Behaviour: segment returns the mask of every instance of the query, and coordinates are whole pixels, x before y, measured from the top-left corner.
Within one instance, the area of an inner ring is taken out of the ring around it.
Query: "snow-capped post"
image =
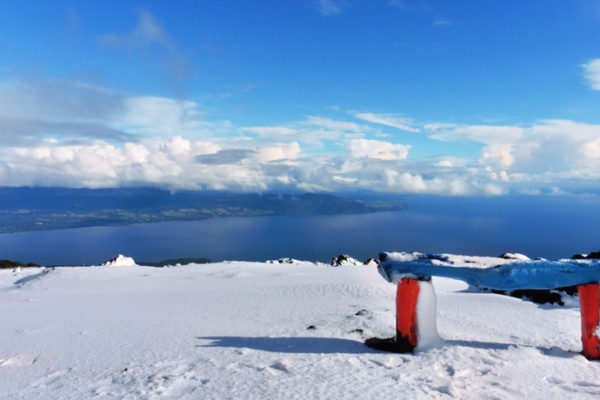
[[[592,284],[579,285],[578,290],[580,302],[581,316],[583,355],[589,359],[600,359],[600,338],[597,336],[600,335],[600,284],[590,283]]]
[[[417,306],[420,288],[418,280],[409,278],[403,278],[397,286],[396,305],[396,339],[397,351],[402,353],[413,352],[418,343],[418,329]]]

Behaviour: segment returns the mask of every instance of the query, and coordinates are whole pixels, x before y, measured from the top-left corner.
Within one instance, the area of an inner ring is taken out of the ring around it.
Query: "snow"
[[[434,288],[431,282],[427,281],[419,281],[419,293],[417,301],[417,315],[418,341],[417,350],[422,351],[438,346],[442,343],[437,331],[436,317],[437,303],[437,299]]]
[[[389,252],[385,253],[387,256],[389,261],[414,261],[424,257],[425,256],[421,253],[417,252]]]
[[[115,257],[101,264],[103,266],[108,266],[121,267],[132,266],[136,265],[136,264],[133,258],[125,256],[121,254],[120,254]]]
[[[523,254],[519,253],[505,253],[501,255],[502,258],[515,260],[524,261],[530,261],[531,259],[527,256]]]
[[[291,264],[235,262],[155,268],[132,265],[127,268],[58,267],[54,269],[23,268],[20,272],[0,269],[0,399],[248,399],[283,398],[302,399],[409,398],[413,399],[446,398],[477,399],[483,398],[584,399],[600,396],[600,362],[590,362],[581,355],[579,310],[575,301],[566,306],[538,305],[511,297],[465,291],[467,284],[457,280],[434,277],[432,282],[437,298],[437,329],[443,340],[434,346],[420,348],[413,354],[384,353],[366,347],[362,342],[370,336],[389,337],[395,334],[395,287],[381,279],[375,267],[331,267],[293,260]],[[469,267],[482,267],[487,260],[468,256],[450,256],[449,260],[466,261]],[[418,307],[431,309],[430,296],[420,298]]]

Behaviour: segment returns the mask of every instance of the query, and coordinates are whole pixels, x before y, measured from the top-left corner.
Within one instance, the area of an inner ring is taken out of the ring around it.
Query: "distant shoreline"
[[[396,209],[374,210],[359,212],[324,213],[302,214],[282,214],[264,213],[232,215],[220,215],[192,218],[169,218],[139,221],[130,221],[103,223],[101,221],[97,222],[82,223],[79,221],[74,221],[70,223],[66,220],[64,224],[57,225],[57,224],[38,225],[29,229],[15,230],[8,230],[0,226],[0,235],[6,235],[22,233],[41,232],[86,228],[101,227],[117,227],[135,225],[140,225],[173,222],[188,222],[201,221],[215,219],[255,217],[267,217],[282,216],[297,217],[320,216],[333,216],[369,214],[387,212],[402,211],[406,210],[406,207],[400,207]]]
[[[398,201],[366,200],[344,198],[330,194],[305,193],[297,194],[252,194],[221,192],[184,191],[175,193],[155,188],[85,189],[50,188],[0,188],[0,234],[6,234],[102,226],[111,227],[149,223],[183,221],[199,221],[213,218],[232,217],[299,215],[297,216],[362,214],[383,211],[398,211],[406,209],[406,205]]]

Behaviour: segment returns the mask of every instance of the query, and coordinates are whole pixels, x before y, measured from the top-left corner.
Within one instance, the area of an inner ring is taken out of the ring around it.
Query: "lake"
[[[449,253],[496,256],[504,252],[520,252],[532,257],[555,259],[600,249],[600,205],[596,196],[561,197],[512,196],[481,198],[405,196],[408,210],[354,215],[238,217],[179,222],[168,222],[110,227],[93,227],[61,230],[4,234],[0,235],[0,258],[47,265],[98,264],[120,253],[128,255],[139,261],[151,261],[187,257],[204,257],[213,260],[242,260],[261,261],[286,257],[315,261],[329,261],[332,257],[345,253],[361,260],[376,256],[380,251],[419,251],[427,253]]]

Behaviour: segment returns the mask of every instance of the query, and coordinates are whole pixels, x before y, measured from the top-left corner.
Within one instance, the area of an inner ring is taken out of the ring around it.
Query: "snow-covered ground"
[[[158,268],[130,265],[49,269],[0,270],[0,399],[216,399],[317,398],[340,399],[373,398],[458,398],[462,399],[509,398],[547,399],[560,398],[597,398],[600,394],[600,362],[590,362],[581,355],[579,308],[574,298],[564,306],[538,305],[512,297],[469,291],[462,281],[433,278],[438,300],[437,328],[444,341],[440,346],[413,354],[389,354],[367,348],[362,341],[371,336],[387,337],[395,335],[394,286],[382,280],[375,266],[348,265],[336,267],[293,261],[289,263],[258,263],[238,262]],[[455,257],[456,264],[493,265],[507,260],[470,257]]]

